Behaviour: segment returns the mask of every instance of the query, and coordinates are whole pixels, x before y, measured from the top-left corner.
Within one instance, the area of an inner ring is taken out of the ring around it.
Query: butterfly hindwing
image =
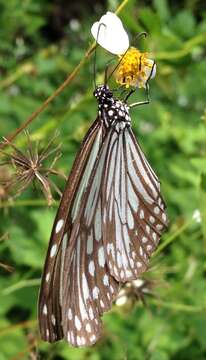
[[[104,174],[104,184],[102,189],[104,196],[104,244],[106,251],[106,257],[108,266],[111,273],[117,281],[124,282],[135,279],[140,275],[140,273],[146,270],[148,266],[149,257],[156,248],[162,232],[166,227],[167,219],[165,211],[165,206],[160,194],[160,184],[157,177],[151,168],[138,144],[130,127],[126,127],[119,132],[113,132],[113,139],[111,140]]]

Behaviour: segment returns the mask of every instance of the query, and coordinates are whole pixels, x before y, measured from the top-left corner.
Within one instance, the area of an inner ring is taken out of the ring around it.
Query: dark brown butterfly
[[[164,202],[160,194],[160,185],[159,180],[147,161],[132,131],[129,110],[130,106],[125,102],[115,98],[107,85],[97,86],[94,95],[98,99],[99,109],[98,117],[86,135],[76,158],[59,206],[52,232],[45,264],[40,291],[39,304],[39,320],[41,337],[46,341],[54,342],[63,338],[74,346],[86,346],[94,344],[100,336],[102,323],[101,318],[104,312],[109,310],[118,293],[121,283],[137,279],[141,273],[147,269],[150,256],[157,247],[161,234],[166,227],[167,221]]]

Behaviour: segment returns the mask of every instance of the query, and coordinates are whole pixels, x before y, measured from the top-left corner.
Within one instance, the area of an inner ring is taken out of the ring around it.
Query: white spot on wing
[[[95,217],[94,226],[95,236],[95,240],[99,241],[100,240],[102,235],[101,222],[101,212],[100,201],[99,201]]]
[[[157,238],[157,234],[154,232],[153,231],[152,237],[155,242]]]
[[[98,254],[98,261],[100,266],[103,267],[104,267],[105,263],[105,260],[104,249],[102,245],[99,249]]]
[[[71,320],[72,320],[73,316],[71,308],[69,308],[68,313],[68,319]]]
[[[92,321],[94,318],[94,314],[91,306],[90,305],[89,312],[89,316]]]
[[[127,215],[127,219],[129,228],[132,229],[134,228],[134,219],[131,211],[129,207],[128,206]]]
[[[78,316],[75,315],[75,328],[76,326],[77,330],[81,330],[82,325],[78,317]]]
[[[160,210],[158,206],[157,205],[154,209],[154,212],[157,216],[160,212]]]
[[[92,253],[93,249],[93,240],[92,231],[88,237],[87,242],[87,254],[90,255]]]
[[[61,258],[60,275],[60,304],[62,304],[63,292],[63,285],[62,281],[63,277],[63,273],[65,260],[65,254],[67,246],[68,238],[68,237],[67,233],[65,233],[62,241],[61,248]]]
[[[130,204],[135,212],[138,210],[139,202],[139,201],[135,192],[134,191],[134,190],[129,177],[127,177],[128,193],[128,197]]]
[[[74,336],[73,331],[70,331],[70,333],[71,343],[74,344]]]
[[[58,245],[54,244],[51,249],[50,254],[50,256],[51,258],[55,256],[57,250],[57,246]]]
[[[95,286],[92,292],[93,298],[93,299],[97,299],[99,294],[99,288],[96,286]]]
[[[54,315],[52,313],[51,318],[52,323],[55,327],[56,321],[56,319]]]
[[[92,331],[91,326],[88,322],[86,325],[86,331],[90,333]]]
[[[94,336],[93,334],[90,338],[90,341],[93,342],[96,340],[95,334]]]
[[[144,217],[144,212],[141,208],[140,215],[140,219],[143,219]]]
[[[109,278],[107,274],[105,274],[103,278],[103,283],[105,286],[109,286]]]
[[[86,301],[89,297],[89,289],[86,277],[84,273],[82,275],[82,282],[83,284],[82,283],[83,290],[84,298]]]
[[[61,219],[57,222],[55,230],[56,234],[60,232],[59,231],[62,229],[64,222],[64,221],[65,220]]]
[[[110,286],[110,290],[113,295],[114,292],[114,290],[111,284]]]
[[[122,266],[122,258],[119,250],[117,253],[117,264],[120,269]]]
[[[44,304],[43,309],[43,314],[46,315],[47,315],[48,311],[47,310],[47,306],[48,305]]]
[[[158,231],[163,229],[163,225],[161,224],[157,224],[156,227]]]
[[[77,336],[76,341],[77,339],[77,344],[78,346],[82,345],[81,338],[80,336]]]
[[[165,213],[163,213],[162,216],[163,221],[164,221],[165,223],[167,218]]]
[[[93,276],[94,276],[95,268],[94,261],[90,261],[89,266],[89,273]]]
[[[148,241],[148,238],[144,236],[142,238],[142,242],[145,243]]]

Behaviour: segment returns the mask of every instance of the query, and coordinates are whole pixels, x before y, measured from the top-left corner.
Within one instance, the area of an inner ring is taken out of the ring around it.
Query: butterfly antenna
[[[135,42],[141,38],[142,37],[146,38],[148,36],[147,32],[141,32],[137,34],[136,34],[134,38],[134,42]]]
[[[108,81],[108,70],[110,65],[115,59],[116,58],[111,58],[113,59],[110,59],[106,65],[105,69],[104,80],[104,85],[107,85]]]
[[[109,80],[119,66],[126,55],[129,49],[129,47],[122,56],[120,60],[110,74],[107,80]]]
[[[103,25],[105,28],[106,26],[104,23],[100,23],[98,27],[97,36],[95,47],[94,57],[93,68],[93,75],[94,79],[93,77],[94,83],[94,88],[95,90],[97,86],[96,81],[96,60],[97,50],[96,50],[97,48],[99,36],[101,26]]]

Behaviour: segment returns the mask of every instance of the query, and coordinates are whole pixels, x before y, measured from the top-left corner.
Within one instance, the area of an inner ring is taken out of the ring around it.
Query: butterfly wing
[[[109,131],[102,146],[98,159],[90,178],[87,192],[82,200],[82,205],[77,218],[76,218],[70,239],[70,246],[66,249],[63,277],[63,294],[62,313],[65,314],[63,318],[63,327],[66,340],[74,346],[86,346],[94,344],[100,336],[102,324],[100,318],[102,314],[110,309],[113,301],[116,296],[119,289],[119,284],[108,271],[108,267],[105,260],[105,254],[103,241],[102,220],[102,188],[103,174],[108,150],[111,137],[111,131]]]
[[[108,152],[107,161],[104,174],[104,181],[103,190],[104,198],[103,202],[104,224],[103,228],[104,238],[104,244],[106,251],[106,259],[110,273],[114,276],[117,281],[124,282],[138,278],[139,274],[147,269],[149,258],[157,246],[162,232],[166,227],[167,223],[167,217],[165,211],[165,205],[160,193],[160,184],[156,175],[148,163],[130,127],[125,127],[123,131],[113,133]]]
[[[104,134],[104,128],[100,119],[97,119],[89,130],[84,139],[79,152],[77,155],[65,188],[54,223],[46,258],[42,279],[39,297],[39,301],[38,310],[40,331],[42,339],[51,342],[59,340],[64,336],[62,328],[62,312],[61,308],[62,296],[62,274],[64,265],[66,248],[68,245],[68,239],[72,229],[74,220],[78,213],[79,208],[81,204],[82,198],[87,189],[89,178],[93,169],[98,152],[101,147]]]
[[[159,192],[159,181],[146,160],[130,128],[126,127],[123,131],[118,131],[112,126],[107,130],[97,123],[91,131],[89,141],[85,140],[73,168],[54,224],[44,271],[40,293],[39,310],[40,329],[42,338],[50,342],[55,341],[63,337],[74,346],[82,346],[94,344],[100,335],[101,329],[101,315],[110,308],[119,288],[119,281],[124,282],[135,278],[147,268],[149,256],[157,245],[160,235],[166,224],[165,206]]]

